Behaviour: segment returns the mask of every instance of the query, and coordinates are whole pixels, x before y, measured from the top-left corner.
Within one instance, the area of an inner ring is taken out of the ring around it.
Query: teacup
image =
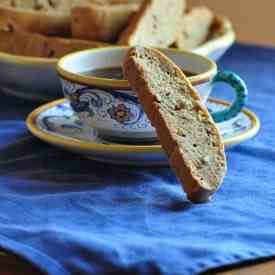
[[[86,50],[67,55],[58,61],[57,68],[61,81],[64,95],[69,99],[72,108],[78,116],[85,126],[96,129],[101,137],[118,142],[123,142],[134,143],[155,141],[157,137],[155,130],[144,112],[136,94],[131,88],[127,80],[120,80],[94,76],[85,74],[88,71],[92,71],[104,68],[121,67],[125,53],[130,48],[126,47],[108,47],[105,48]],[[224,82],[232,86],[236,95],[235,100],[230,107],[223,111],[211,114],[216,122],[222,122],[232,118],[239,114],[246,103],[247,97],[247,89],[243,80],[234,73],[226,71],[222,72],[218,72],[216,64],[208,58],[190,52],[171,49],[159,49],[170,58],[181,68],[194,74],[188,78],[195,88],[200,94],[202,101],[206,102],[212,90],[213,85],[217,82]]]

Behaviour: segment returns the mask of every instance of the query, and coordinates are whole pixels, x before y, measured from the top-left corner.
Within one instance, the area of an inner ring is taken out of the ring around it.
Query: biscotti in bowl
[[[0,27],[0,62],[1,72],[0,89],[7,93],[34,100],[45,101],[57,98],[62,96],[61,88],[58,82],[55,67],[57,60],[64,55],[79,50],[123,44],[131,44],[139,43],[162,47],[178,47],[184,49],[183,43],[180,43],[180,35],[185,16],[189,21],[193,21],[196,28],[200,28],[200,24],[208,24],[200,31],[201,35],[192,41],[192,46],[189,50],[216,60],[231,46],[235,39],[234,31],[230,22],[227,18],[214,15],[211,11],[205,12],[205,8],[187,8],[185,0],[173,0],[178,8],[169,10],[170,14],[169,19],[163,19],[163,9],[167,9],[167,1],[143,0],[60,0],[52,1],[46,0],[37,2],[33,0],[27,1],[20,0],[14,1],[6,0],[0,2]],[[197,21],[198,15],[203,14],[203,20]],[[150,25],[150,29],[144,28],[144,24]],[[179,10],[183,10],[181,19]],[[141,41],[141,36],[147,40]],[[161,39],[166,43],[160,43]],[[145,36],[142,34],[147,31]]]
[[[42,0],[38,1],[34,0],[2,0],[0,3],[0,28],[5,29],[20,30],[48,35],[69,36],[71,31],[70,30],[70,12],[73,0],[56,0],[58,1]]]

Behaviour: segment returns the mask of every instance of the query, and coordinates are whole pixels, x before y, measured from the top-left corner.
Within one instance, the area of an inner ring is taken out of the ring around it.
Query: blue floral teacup
[[[113,67],[119,67],[122,65],[124,56],[128,48],[126,47],[107,47],[105,48],[86,50],[64,56],[58,63],[57,68],[62,84],[63,90],[65,97],[69,99],[71,106],[85,126],[97,129],[99,134],[106,139],[122,142],[134,143],[145,142],[150,142],[156,140],[156,133],[138,100],[137,96],[131,89],[128,81],[85,75],[84,72]],[[225,82],[232,86],[236,94],[236,98],[232,105],[222,112],[212,113],[213,119],[217,122],[222,122],[234,117],[240,112],[245,104],[247,97],[247,89],[245,83],[235,74],[231,72],[218,72],[216,64],[208,58],[188,52],[169,49],[160,49],[178,65],[186,71],[194,73],[189,78],[191,82],[199,92],[203,102],[205,103],[211,92],[214,83],[219,82]]]

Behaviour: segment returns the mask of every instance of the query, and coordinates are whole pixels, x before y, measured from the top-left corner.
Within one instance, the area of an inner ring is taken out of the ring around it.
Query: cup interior
[[[84,72],[110,67],[117,67],[122,66],[124,56],[129,47],[107,47],[105,48],[86,50],[67,55],[59,61],[57,67],[58,71],[62,76],[71,80],[75,80],[83,84],[94,84],[90,81],[102,81],[103,86],[109,86],[118,85],[129,88],[128,80],[118,80],[94,77],[81,74]],[[216,74],[217,71],[216,64],[208,58],[189,52],[170,49],[159,49],[177,64],[181,68],[186,71],[193,73],[195,75],[188,78],[194,85],[194,82],[203,82],[203,80],[207,81]]]

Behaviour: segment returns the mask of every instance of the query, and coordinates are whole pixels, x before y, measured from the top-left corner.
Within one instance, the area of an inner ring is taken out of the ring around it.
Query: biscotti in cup
[[[122,143],[148,143],[157,141],[157,135],[155,129],[151,124],[142,107],[139,102],[137,94],[131,89],[129,82],[125,79],[117,79],[97,73],[100,71],[122,67],[124,57],[129,47],[106,47],[106,48],[86,50],[75,53],[64,57],[59,60],[57,68],[61,81],[65,97],[71,102],[72,108],[87,127],[91,127],[96,129],[102,138]],[[170,49],[162,49],[161,51],[167,55],[180,66],[184,66],[185,70],[193,73],[189,77],[190,81],[199,89],[201,100],[206,101],[211,91],[211,81],[217,73],[217,68],[216,64],[207,58],[188,52],[182,52]]]
[[[104,48],[86,50],[68,55],[60,59],[57,65],[57,70],[60,77],[65,97],[71,102],[72,108],[87,127],[95,128],[102,138],[122,143],[148,143],[157,141],[157,135],[155,129],[151,123],[138,99],[138,95],[131,87],[128,81],[119,77],[125,55],[130,47],[106,47]],[[232,73],[225,77],[222,73],[217,71],[217,66],[214,62],[207,58],[193,53],[169,49],[159,49],[188,74],[189,80],[199,93],[200,99],[202,103],[206,102],[212,90],[213,85],[219,77],[232,86],[237,95],[234,103],[221,113],[220,112],[211,114],[221,121],[229,119],[237,115],[242,109],[245,97],[245,93],[241,95],[241,91],[246,91],[242,81],[236,81],[240,78]]]

